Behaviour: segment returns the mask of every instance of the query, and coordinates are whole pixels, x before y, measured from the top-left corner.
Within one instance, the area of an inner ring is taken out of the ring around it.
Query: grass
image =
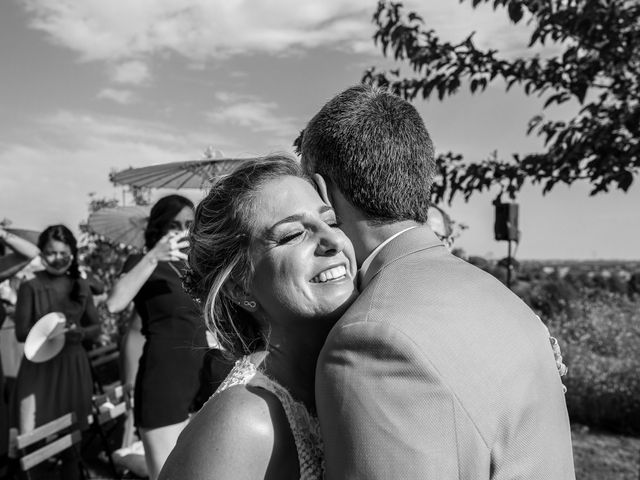
[[[576,480],[640,480],[640,438],[597,432],[581,425],[572,425],[572,431],[574,458],[576,473]]]
[[[576,480],[640,480],[640,438],[600,432],[595,431],[581,425],[572,425],[572,432],[574,459],[576,474]],[[85,459],[90,471],[90,479],[108,480],[113,478],[106,463],[100,461],[95,457]],[[128,476],[125,478],[135,478],[135,476]]]

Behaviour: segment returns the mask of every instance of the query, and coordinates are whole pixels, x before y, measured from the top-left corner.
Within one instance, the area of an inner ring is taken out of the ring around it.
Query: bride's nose
[[[335,255],[344,250],[345,244],[344,237],[336,229],[326,226],[319,234],[318,244],[316,250],[316,254],[324,256],[330,256]]]

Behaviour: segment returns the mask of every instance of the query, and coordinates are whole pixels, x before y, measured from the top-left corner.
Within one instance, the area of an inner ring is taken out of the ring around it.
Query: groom
[[[575,478],[568,416],[562,386],[544,325],[521,300],[488,274],[451,255],[425,223],[431,185],[435,170],[433,145],[421,118],[413,106],[397,96],[359,84],[332,98],[308,124],[301,139],[302,163],[317,181],[322,196],[336,209],[342,228],[354,244],[359,268],[360,296],[331,331],[317,364],[316,399],[326,455],[327,479],[438,479],[520,479],[571,480]]]

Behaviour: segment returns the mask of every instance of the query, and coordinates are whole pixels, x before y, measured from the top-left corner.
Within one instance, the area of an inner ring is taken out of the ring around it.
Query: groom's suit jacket
[[[361,279],[361,294],[330,333],[317,363],[316,400],[326,454],[327,479],[407,479],[438,480],[461,479],[507,479],[574,480],[574,472],[569,421],[561,382],[544,324],[520,299],[490,275],[450,254],[429,229],[421,226],[399,235],[381,249]]]

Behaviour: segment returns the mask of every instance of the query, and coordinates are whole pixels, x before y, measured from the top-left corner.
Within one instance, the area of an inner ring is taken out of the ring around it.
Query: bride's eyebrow
[[[274,233],[277,227],[284,224],[298,222],[302,222],[306,215],[300,214],[293,214],[282,219],[278,221],[269,227],[265,228],[261,236],[266,240],[272,241],[277,239],[278,236]]]
[[[286,217],[278,221],[268,228],[265,233],[265,237],[270,238],[275,238],[274,231],[278,226],[289,223],[299,222],[303,222],[308,215],[301,213],[297,213]],[[335,213],[333,208],[326,205],[322,205],[318,210],[321,215],[327,212]]]
[[[303,221],[306,216],[306,215],[299,213],[301,214],[294,214],[284,218],[273,224],[268,230],[270,232],[280,225],[288,223],[291,223],[299,221]]]

